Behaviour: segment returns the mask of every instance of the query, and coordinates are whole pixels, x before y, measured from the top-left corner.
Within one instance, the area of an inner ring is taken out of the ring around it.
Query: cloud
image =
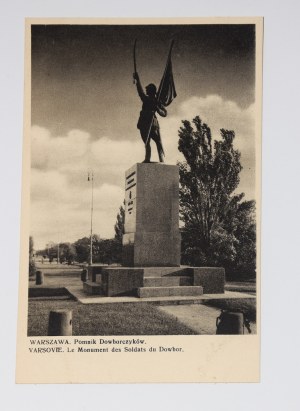
[[[88,133],[77,130],[73,130],[65,136],[56,137],[51,135],[49,131],[43,128],[35,126],[32,129],[31,211],[31,231],[36,243],[36,247],[44,247],[46,242],[55,241],[60,237],[60,241],[75,240],[84,235],[89,235],[90,225],[91,185],[87,180],[88,171],[93,170],[94,176],[94,232],[99,234],[104,238],[113,237],[117,212],[124,199],[124,172],[133,164],[140,160],[143,153],[143,147],[139,140],[135,143],[128,141],[117,142],[104,137],[92,142]]]
[[[226,100],[217,95],[209,95],[206,97],[192,97],[185,101],[178,109],[176,115],[169,117],[165,120],[160,121],[167,159],[171,164],[175,164],[177,160],[183,159],[177,148],[178,144],[178,130],[182,124],[181,121],[186,120],[192,121],[195,116],[199,115],[203,122],[207,123],[211,130],[214,139],[220,139],[220,129],[223,128],[235,131],[235,138],[234,145],[241,153],[241,161],[243,168],[241,175],[241,181],[237,192],[245,192],[247,199],[253,199],[255,194],[255,129],[254,104],[244,109],[237,105],[235,102]]]
[[[31,232],[35,240],[36,248],[43,248],[48,241],[74,241],[84,236],[89,236],[90,230],[91,206],[91,186],[87,183],[87,187],[80,192],[75,188],[71,190],[64,190],[64,185],[60,186],[55,189],[52,184],[47,196],[45,191],[45,193],[31,202]],[[94,189],[93,231],[98,234],[103,238],[109,238],[114,236],[114,225],[119,207],[122,203],[124,196],[123,190],[120,187],[104,184]],[[40,187],[45,175],[38,170],[32,184]],[[47,181],[51,181],[53,174],[47,177]]]
[[[117,141],[106,136],[102,136],[95,140],[86,132],[79,130],[72,130],[64,136],[54,136],[45,128],[33,126],[31,137],[31,161],[32,165],[31,180],[31,231],[38,249],[50,241],[73,241],[85,235],[89,235],[90,221],[91,184],[87,182],[87,171],[93,169],[94,175],[94,232],[105,238],[113,237],[116,215],[124,197],[124,174],[127,169],[144,158],[144,147],[137,130],[137,139],[134,141],[126,139]],[[183,119],[191,120],[197,115],[210,126],[214,138],[220,138],[220,128],[233,129],[236,134],[235,146],[241,151],[244,169],[241,174],[240,191],[245,191],[249,199],[254,197],[255,148],[254,139],[254,105],[242,110],[235,102],[227,101],[216,95],[204,97],[193,97],[185,101],[178,109],[176,114],[160,120],[161,132],[166,155],[166,162],[171,165],[184,158],[178,151],[178,130]],[[157,161],[156,143],[152,142],[153,161]]]
[[[85,181],[88,171],[93,169],[96,177],[94,185],[108,183],[123,186],[123,177],[126,169],[143,158],[143,145],[138,137],[136,141],[123,140],[118,141],[103,137],[93,141],[88,133],[78,130],[72,130],[65,136],[52,136],[48,130],[34,125],[31,132],[32,149],[31,147],[31,158],[32,168],[47,172],[53,171],[62,173],[68,177],[70,183],[77,185],[81,182]]]
[[[44,169],[56,169],[63,167],[66,161],[69,163],[74,163],[86,156],[89,144],[90,137],[88,133],[78,130],[73,130],[68,133],[67,136],[63,136],[53,137],[48,130],[37,126],[33,126],[31,132],[31,159],[33,168]]]

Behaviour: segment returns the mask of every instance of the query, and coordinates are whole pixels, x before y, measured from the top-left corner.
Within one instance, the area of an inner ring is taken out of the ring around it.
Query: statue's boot
[[[149,143],[146,145],[145,150],[145,160],[142,162],[146,163],[149,163],[151,158],[151,151],[150,140]]]
[[[159,161],[162,163],[164,163],[164,157],[163,153],[159,153]]]
[[[162,163],[164,163],[164,153],[162,145],[160,141],[159,141],[155,144],[157,144],[157,148],[159,160]]]

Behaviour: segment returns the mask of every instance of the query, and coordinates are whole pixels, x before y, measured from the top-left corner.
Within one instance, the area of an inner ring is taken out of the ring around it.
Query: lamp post
[[[90,259],[89,264],[92,265],[93,261],[93,241],[92,237],[93,233],[93,183],[94,179],[93,170],[92,171],[88,173],[88,181],[91,181],[91,212],[90,231]]]

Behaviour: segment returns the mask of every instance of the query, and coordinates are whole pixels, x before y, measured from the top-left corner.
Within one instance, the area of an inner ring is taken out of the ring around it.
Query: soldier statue
[[[159,86],[158,91],[155,85],[151,82],[146,88],[144,93],[136,67],[136,41],[135,39],[134,48],[134,70],[133,77],[136,84],[138,94],[142,101],[142,107],[137,125],[143,141],[145,145],[145,158],[144,163],[150,163],[151,155],[151,148],[150,143],[151,139],[155,141],[158,153],[159,161],[163,164],[165,154],[163,149],[160,132],[159,124],[156,115],[156,113],[163,117],[167,117],[167,111],[165,107],[169,105],[177,95],[176,93],[172,70],[171,53],[174,43],[174,39],[171,43],[166,65],[162,79]]]
[[[161,139],[159,123],[155,114],[157,112],[160,116],[165,117],[167,116],[167,111],[163,105],[158,101],[157,96],[157,90],[155,85],[151,83],[146,87],[146,94],[144,91],[140,81],[139,76],[136,71],[133,75],[134,79],[136,82],[137,91],[142,101],[142,107],[137,125],[137,127],[140,131],[141,136],[143,141],[145,145],[145,158],[144,162],[149,164],[151,157],[151,149],[150,142],[152,138],[155,142],[157,147],[159,161],[163,163],[164,161],[164,152]]]

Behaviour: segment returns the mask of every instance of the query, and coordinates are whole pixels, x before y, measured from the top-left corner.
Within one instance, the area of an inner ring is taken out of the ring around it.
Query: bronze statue
[[[159,124],[157,118],[155,114],[157,112],[160,116],[165,117],[167,116],[167,111],[163,105],[158,101],[157,97],[157,93],[156,86],[151,83],[146,88],[146,94],[144,91],[140,81],[138,73],[134,73],[133,76],[136,81],[137,90],[140,97],[143,103],[138,122],[137,127],[140,131],[141,136],[143,141],[145,145],[145,158],[144,162],[149,163],[151,156],[151,151],[150,140],[153,139],[156,143],[159,159],[160,162],[164,162],[164,152],[162,144],[161,139]]]
[[[151,158],[151,151],[150,140],[153,139],[156,143],[159,159],[159,161],[163,163],[165,154],[163,149],[160,132],[159,124],[156,115],[156,113],[163,117],[167,117],[167,111],[165,107],[169,105],[176,96],[175,84],[173,78],[171,58],[171,53],[174,41],[171,42],[169,53],[166,66],[158,91],[155,85],[151,83],[146,88],[146,93],[145,93],[141,84],[139,76],[136,69],[136,40],[134,46],[134,70],[133,77],[136,84],[138,93],[143,103],[138,122],[137,127],[140,131],[141,136],[145,146],[145,163],[149,163]]]

